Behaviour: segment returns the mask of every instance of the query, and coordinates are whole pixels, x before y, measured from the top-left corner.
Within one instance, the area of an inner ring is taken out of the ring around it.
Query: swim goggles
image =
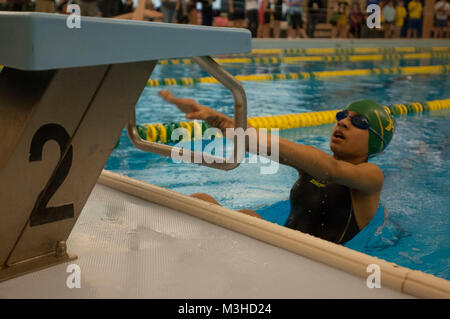
[[[370,124],[367,118],[360,114],[358,114],[354,116],[350,116],[348,110],[344,110],[337,112],[336,117],[336,118],[338,122],[348,117],[351,121],[352,125],[360,129],[367,130],[367,129],[374,133],[384,144],[384,145],[388,145],[387,144],[383,137],[376,131],[372,128],[371,129]]]

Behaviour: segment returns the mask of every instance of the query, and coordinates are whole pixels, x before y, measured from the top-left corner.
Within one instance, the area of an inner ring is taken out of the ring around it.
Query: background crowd
[[[407,38],[418,37],[421,35],[421,31],[424,14],[432,14],[434,18],[435,37],[445,37],[445,30],[448,26],[448,20],[450,16],[450,3],[446,0],[442,0],[436,1],[433,7],[433,12],[424,12],[423,1],[415,0],[406,1],[400,0],[389,0],[383,1],[369,0],[364,7],[365,8],[372,4],[376,4],[380,6],[381,12],[380,18],[382,35],[387,38],[398,38],[402,36],[402,30],[405,30]],[[332,37],[348,38],[346,37],[357,38],[361,37],[364,29],[367,29],[367,20],[372,12],[367,13],[367,10],[361,10],[361,1],[350,1],[342,0],[333,2],[332,14],[329,20],[332,26]]]
[[[326,37],[341,38],[382,37],[390,38],[409,37],[418,37],[422,35],[423,20],[426,15],[433,15],[433,36],[438,38],[445,37],[450,37],[450,30],[448,24],[450,17],[450,0],[394,0],[258,0],[141,0],[146,2],[145,8],[152,12],[150,21],[176,23],[239,27],[249,28],[253,37],[268,38],[299,38]],[[80,7],[82,16],[116,17],[134,11],[138,0],[0,0],[0,10],[53,12],[66,14],[66,8],[69,3],[77,3]],[[380,7],[380,28],[369,28],[367,22],[372,12],[367,12],[366,8],[373,3]],[[433,1],[431,12],[424,10],[425,1]]]

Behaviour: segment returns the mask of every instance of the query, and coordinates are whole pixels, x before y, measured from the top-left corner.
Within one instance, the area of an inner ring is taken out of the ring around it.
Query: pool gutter
[[[397,291],[421,298],[450,298],[450,281],[419,271],[415,271],[386,261],[321,239],[298,231],[294,230],[223,207],[160,187],[105,170],[104,169],[97,182],[123,192],[176,210],[262,241],[297,254],[328,265],[357,276],[364,278],[368,277],[367,267],[372,264],[379,265],[381,273],[381,285],[389,287]]]

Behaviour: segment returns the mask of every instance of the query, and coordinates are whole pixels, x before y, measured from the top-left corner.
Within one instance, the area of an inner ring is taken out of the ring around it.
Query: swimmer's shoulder
[[[384,183],[384,175],[382,169],[377,165],[373,163],[366,162],[364,163],[358,164],[359,167],[364,169],[369,175],[377,181],[379,185],[380,191]]]

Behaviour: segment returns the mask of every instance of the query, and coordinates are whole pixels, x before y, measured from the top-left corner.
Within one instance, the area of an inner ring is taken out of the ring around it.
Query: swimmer
[[[312,146],[304,145],[279,137],[279,163],[293,167],[299,172],[299,178],[290,191],[291,210],[285,226],[339,244],[344,244],[365,228],[379,211],[383,214],[380,202],[380,196],[384,180],[383,172],[377,165],[368,162],[368,159],[384,151],[392,139],[395,127],[394,118],[377,102],[370,100],[360,100],[352,103],[336,115],[337,121],[331,132],[330,148],[333,154],[332,156]],[[206,121],[210,126],[218,128],[225,134],[227,128],[234,128],[234,121],[228,116],[200,104],[194,100],[174,97],[169,90],[162,90],[158,94],[167,101],[175,105],[186,114],[186,118]],[[191,196],[217,204],[213,197],[203,193],[196,193]],[[257,213],[250,210],[243,210],[243,212],[261,218]],[[270,136],[267,136],[267,148],[270,154]]]

